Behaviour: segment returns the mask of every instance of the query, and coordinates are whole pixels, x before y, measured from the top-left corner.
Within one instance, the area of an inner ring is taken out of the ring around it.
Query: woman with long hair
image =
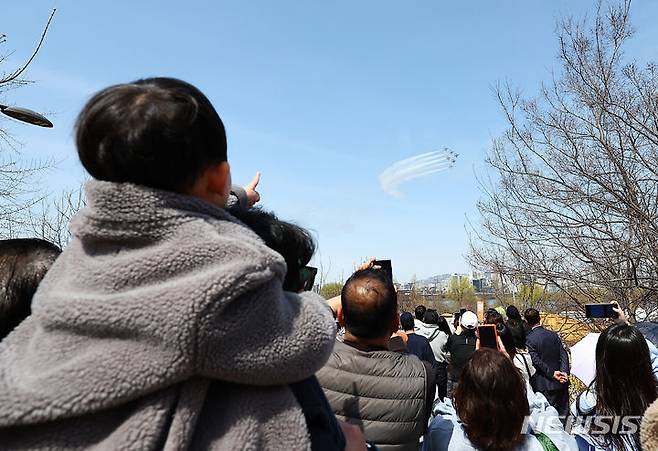
[[[498,335],[501,340],[503,347],[514,364],[521,374],[527,386],[526,389],[532,391],[530,384],[530,378],[534,375],[536,371],[526,347],[525,340],[526,335],[522,323],[516,320],[510,320],[503,322],[501,315],[494,311],[495,315],[490,315],[487,324],[496,324]]]
[[[512,357],[514,365],[519,369],[525,381],[528,385],[528,389],[531,389],[530,385],[530,378],[535,374],[536,370],[532,362],[530,355],[527,350],[526,341],[526,332],[522,321],[514,319],[509,319],[506,323],[506,327],[511,337],[515,351],[514,356]]]
[[[610,326],[599,337],[595,351],[596,361],[595,379],[585,391],[579,395],[572,405],[571,413],[578,418],[573,432],[579,442],[583,442],[597,450],[614,451],[630,451],[641,450],[639,431],[640,419],[650,404],[658,398],[658,382],[652,368],[649,348],[645,338],[636,327],[623,323]],[[595,417],[595,421],[589,421],[588,417]]]
[[[503,352],[488,348],[480,348],[474,354],[462,372],[454,396],[454,404],[449,400],[437,404],[434,410],[435,416],[424,438],[422,451],[438,451],[451,450],[470,451],[474,450],[499,451],[543,451],[553,446],[561,451],[578,449],[574,439],[565,432],[558,421],[552,421],[557,415],[557,411],[551,407],[542,395],[528,394],[523,379],[509,358]]]

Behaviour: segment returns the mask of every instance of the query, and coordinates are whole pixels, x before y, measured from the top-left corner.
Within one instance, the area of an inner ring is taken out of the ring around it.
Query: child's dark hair
[[[87,171],[96,179],[114,182],[128,182],[164,190],[184,193],[191,189],[197,178],[209,167],[227,160],[227,146],[224,125],[208,98],[195,87],[183,81],[171,78],[149,78],[106,88],[93,96],[80,113],[76,125],[76,143],[80,160]]]
[[[238,206],[229,208],[229,212],[246,225],[264,241],[267,246],[282,255],[287,264],[287,272],[282,288],[287,291],[298,292],[303,288],[304,282],[301,277],[301,270],[312,258],[316,248],[314,239],[308,231],[301,227],[285,221],[279,220],[275,214],[256,208],[246,209]]]

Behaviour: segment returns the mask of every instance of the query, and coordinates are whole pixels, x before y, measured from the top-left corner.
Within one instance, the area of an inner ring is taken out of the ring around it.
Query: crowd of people
[[[224,124],[208,99],[194,86],[172,78],[152,78],[110,87],[93,96],[78,117],[75,134],[79,160],[93,178],[86,186],[87,205],[71,221],[72,240],[64,250],[38,238],[0,241],[0,449],[145,449],[346,450],[545,450],[658,450],[658,349],[616,308],[619,318],[597,338],[594,381],[569,403],[570,354],[558,334],[542,326],[540,311],[509,306],[504,312],[489,308],[482,318],[465,309],[448,318],[419,304],[413,312],[400,312],[396,290],[390,275],[370,259],[349,276],[340,295],[327,301],[305,288],[304,272],[315,251],[315,241],[306,230],[256,206],[258,177],[244,188],[232,185]],[[481,326],[495,331],[493,344],[485,341]]]

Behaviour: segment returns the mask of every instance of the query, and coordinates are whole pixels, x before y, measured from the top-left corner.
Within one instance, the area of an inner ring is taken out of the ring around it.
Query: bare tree
[[[53,165],[49,160],[33,162],[23,162],[18,151],[18,142],[3,125],[4,118],[0,116],[0,237],[5,238],[14,236],[24,231],[31,224],[30,211],[45,198],[38,186],[37,177]],[[0,72],[0,94],[20,87],[30,83],[24,76],[26,71],[31,64],[41,48],[55,12],[53,10],[43,30],[37,45],[25,62],[15,68]],[[11,52],[0,52],[0,64],[3,68]],[[5,34],[0,33],[0,45],[6,44],[7,38]]]
[[[331,256],[328,257],[328,266],[329,267],[325,268],[322,254],[320,250],[318,250],[318,255],[317,259],[318,265],[318,272],[316,278],[315,284],[318,286],[318,290],[322,288],[327,282],[327,277],[330,272],[331,268]]]
[[[617,4],[600,4],[596,16],[591,22],[565,19],[558,24],[560,70],[549,83],[544,84],[536,98],[525,98],[508,84],[498,86],[495,92],[509,127],[503,136],[495,140],[487,160],[491,172],[480,183],[484,195],[478,205],[482,223],[471,228],[471,264],[501,273],[519,283],[549,285],[556,288],[574,304],[611,299],[617,300],[634,315],[639,307],[653,312],[658,304],[658,222],[658,67],[653,63],[641,65],[624,57],[623,47],[633,33],[629,20],[630,0]]]
[[[31,235],[45,240],[57,245],[61,248],[65,247],[72,237],[69,228],[70,221],[75,213],[80,209],[86,205],[83,188],[81,187],[77,189],[65,191],[57,198],[48,197],[44,199],[31,210],[29,228]]]
[[[8,71],[4,71],[0,72],[0,93],[1,93],[27,85],[32,82],[24,78],[25,73],[32,63],[42,47],[44,41],[55,13],[57,9],[53,9],[43,30],[40,38],[35,48],[25,62],[15,68]],[[0,127],[0,139],[11,146],[15,143],[12,137],[7,131]],[[0,53],[0,65],[4,65],[7,61],[8,56],[14,52],[7,52],[5,53]],[[0,45],[6,44],[7,38],[6,34],[0,33]]]
[[[56,11],[56,9],[53,9],[43,30],[39,41],[36,47],[33,51],[28,59],[20,66],[12,71],[3,73],[2,77],[0,77],[0,86],[6,87],[16,83],[20,84],[22,79],[21,77],[30,65],[38,53],[45,39],[46,35]],[[6,34],[0,34],[0,44],[5,43],[6,41]],[[0,64],[6,59],[7,55],[5,54],[4,56],[0,56]]]

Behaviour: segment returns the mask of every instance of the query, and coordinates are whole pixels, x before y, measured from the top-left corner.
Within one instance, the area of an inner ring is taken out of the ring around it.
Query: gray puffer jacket
[[[383,350],[363,351],[347,344],[336,341],[332,355],[327,363],[316,375],[336,416],[340,419],[362,427],[366,440],[376,443],[382,451],[396,451],[417,450],[419,440],[426,428],[434,395],[434,386],[428,382],[428,375],[426,367],[416,356]]]
[[[195,198],[133,185],[91,181],[87,187],[88,206],[79,212],[72,223],[73,239],[44,278],[33,299],[32,314],[0,343],[0,450],[92,449],[105,450],[286,450],[311,449],[305,418],[288,384],[310,377],[325,363],[332,350],[335,334],[334,320],[323,301],[315,294],[298,295],[281,291],[286,268],[284,260],[227,212]]]

